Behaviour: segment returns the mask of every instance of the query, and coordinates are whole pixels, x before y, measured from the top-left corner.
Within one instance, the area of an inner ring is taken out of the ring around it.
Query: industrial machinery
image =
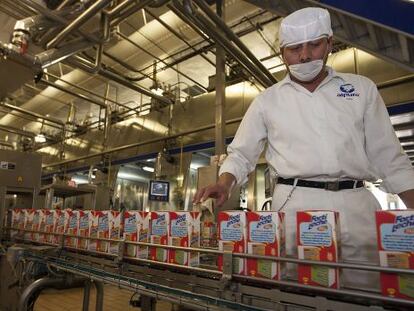
[[[55,234],[60,237],[58,245],[44,243],[40,246],[34,246],[35,242],[24,240],[22,234],[37,231],[21,230],[14,238],[3,241],[6,247],[18,242],[20,252],[15,262],[22,261],[42,266],[50,270],[45,274],[55,278],[71,275],[95,282],[101,282],[130,290],[140,296],[142,311],[155,310],[156,300],[165,300],[195,310],[300,310],[351,310],[356,311],[389,310],[414,310],[414,301],[381,296],[374,292],[345,289],[331,289],[300,284],[290,280],[278,281],[232,274],[233,257],[265,259],[276,261],[327,266],[353,270],[357,272],[363,270],[367,271],[414,274],[411,270],[347,263],[331,263],[305,260],[283,257],[272,257],[224,252],[209,248],[191,248],[163,245],[155,245],[160,248],[199,252],[203,255],[215,256],[224,255],[224,271],[217,271],[216,267],[202,263],[197,268],[125,256],[124,248],[129,244],[145,246],[155,246],[152,244],[120,240],[102,239],[98,240],[119,243],[118,254],[111,254],[93,251],[84,251],[65,246],[65,238],[72,236],[65,234]],[[25,310],[29,296],[21,296],[19,303],[15,302],[15,306],[19,305],[20,310]],[[9,256],[15,253],[15,246],[7,248]],[[85,299],[89,297],[89,287],[85,286]],[[98,304],[96,310],[102,310],[102,305]]]

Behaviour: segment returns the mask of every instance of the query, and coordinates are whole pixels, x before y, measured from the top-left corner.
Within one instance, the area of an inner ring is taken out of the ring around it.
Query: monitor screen
[[[152,180],[150,181],[149,190],[149,200],[154,201],[159,201],[168,202],[169,200],[169,182],[167,181]]]

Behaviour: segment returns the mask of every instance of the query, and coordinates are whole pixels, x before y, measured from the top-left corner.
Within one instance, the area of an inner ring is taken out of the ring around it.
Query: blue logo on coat
[[[347,83],[348,84],[344,84],[339,87],[340,91],[337,95],[337,97],[342,97],[348,99],[352,99],[352,97],[359,97],[360,94],[355,91],[355,87],[351,84]]]

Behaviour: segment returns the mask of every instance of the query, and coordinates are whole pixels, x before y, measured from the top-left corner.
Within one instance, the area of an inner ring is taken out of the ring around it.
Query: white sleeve
[[[383,180],[382,186],[388,192],[397,194],[414,188],[414,170],[407,156],[402,148],[393,128],[386,108],[382,98],[379,93],[374,83],[370,81],[367,106],[364,117],[365,136],[366,146],[366,153],[371,164],[379,174],[379,178]]]
[[[236,177],[237,184],[244,184],[247,180],[248,174],[254,170],[258,159],[264,147],[267,137],[267,129],[264,121],[262,104],[260,94],[252,103],[248,109],[237,131],[234,139],[227,149],[228,155],[220,169],[219,174],[220,175],[227,172]]]

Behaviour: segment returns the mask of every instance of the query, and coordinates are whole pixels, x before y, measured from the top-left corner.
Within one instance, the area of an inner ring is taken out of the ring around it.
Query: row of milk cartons
[[[279,212],[255,212],[227,211],[219,213],[219,250],[240,253],[281,257],[285,256],[285,234],[284,213]],[[296,215],[296,240],[299,259],[329,262],[338,262],[340,246],[340,235],[339,216],[338,212],[322,210],[314,210],[310,211],[299,211]],[[393,268],[414,269],[414,211],[403,210],[399,211],[376,211],[376,218],[379,256],[381,266]],[[233,272],[238,274],[279,280],[283,278],[285,273],[284,263],[263,259],[233,257]],[[325,266],[298,264],[298,281],[303,284],[335,288],[339,288],[339,269]],[[408,299],[414,299],[414,274],[380,273],[382,295]],[[223,258],[219,257],[218,267],[223,270]]]
[[[60,244],[60,236],[50,233],[65,234],[64,247],[115,254],[119,252],[119,242],[113,241],[97,240],[102,239],[120,240],[122,236],[127,241],[186,247],[200,247],[200,212],[159,212],[125,211],[122,218],[120,211],[93,211],[71,210],[14,209],[9,212],[11,228],[29,230],[42,232],[24,232],[24,239],[44,243]],[[131,257],[154,260],[182,265],[199,265],[199,253],[180,250],[172,250],[156,247],[130,244],[126,243],[125,255]],[[11,230],[12,237],[17,234],[19,230]]]

